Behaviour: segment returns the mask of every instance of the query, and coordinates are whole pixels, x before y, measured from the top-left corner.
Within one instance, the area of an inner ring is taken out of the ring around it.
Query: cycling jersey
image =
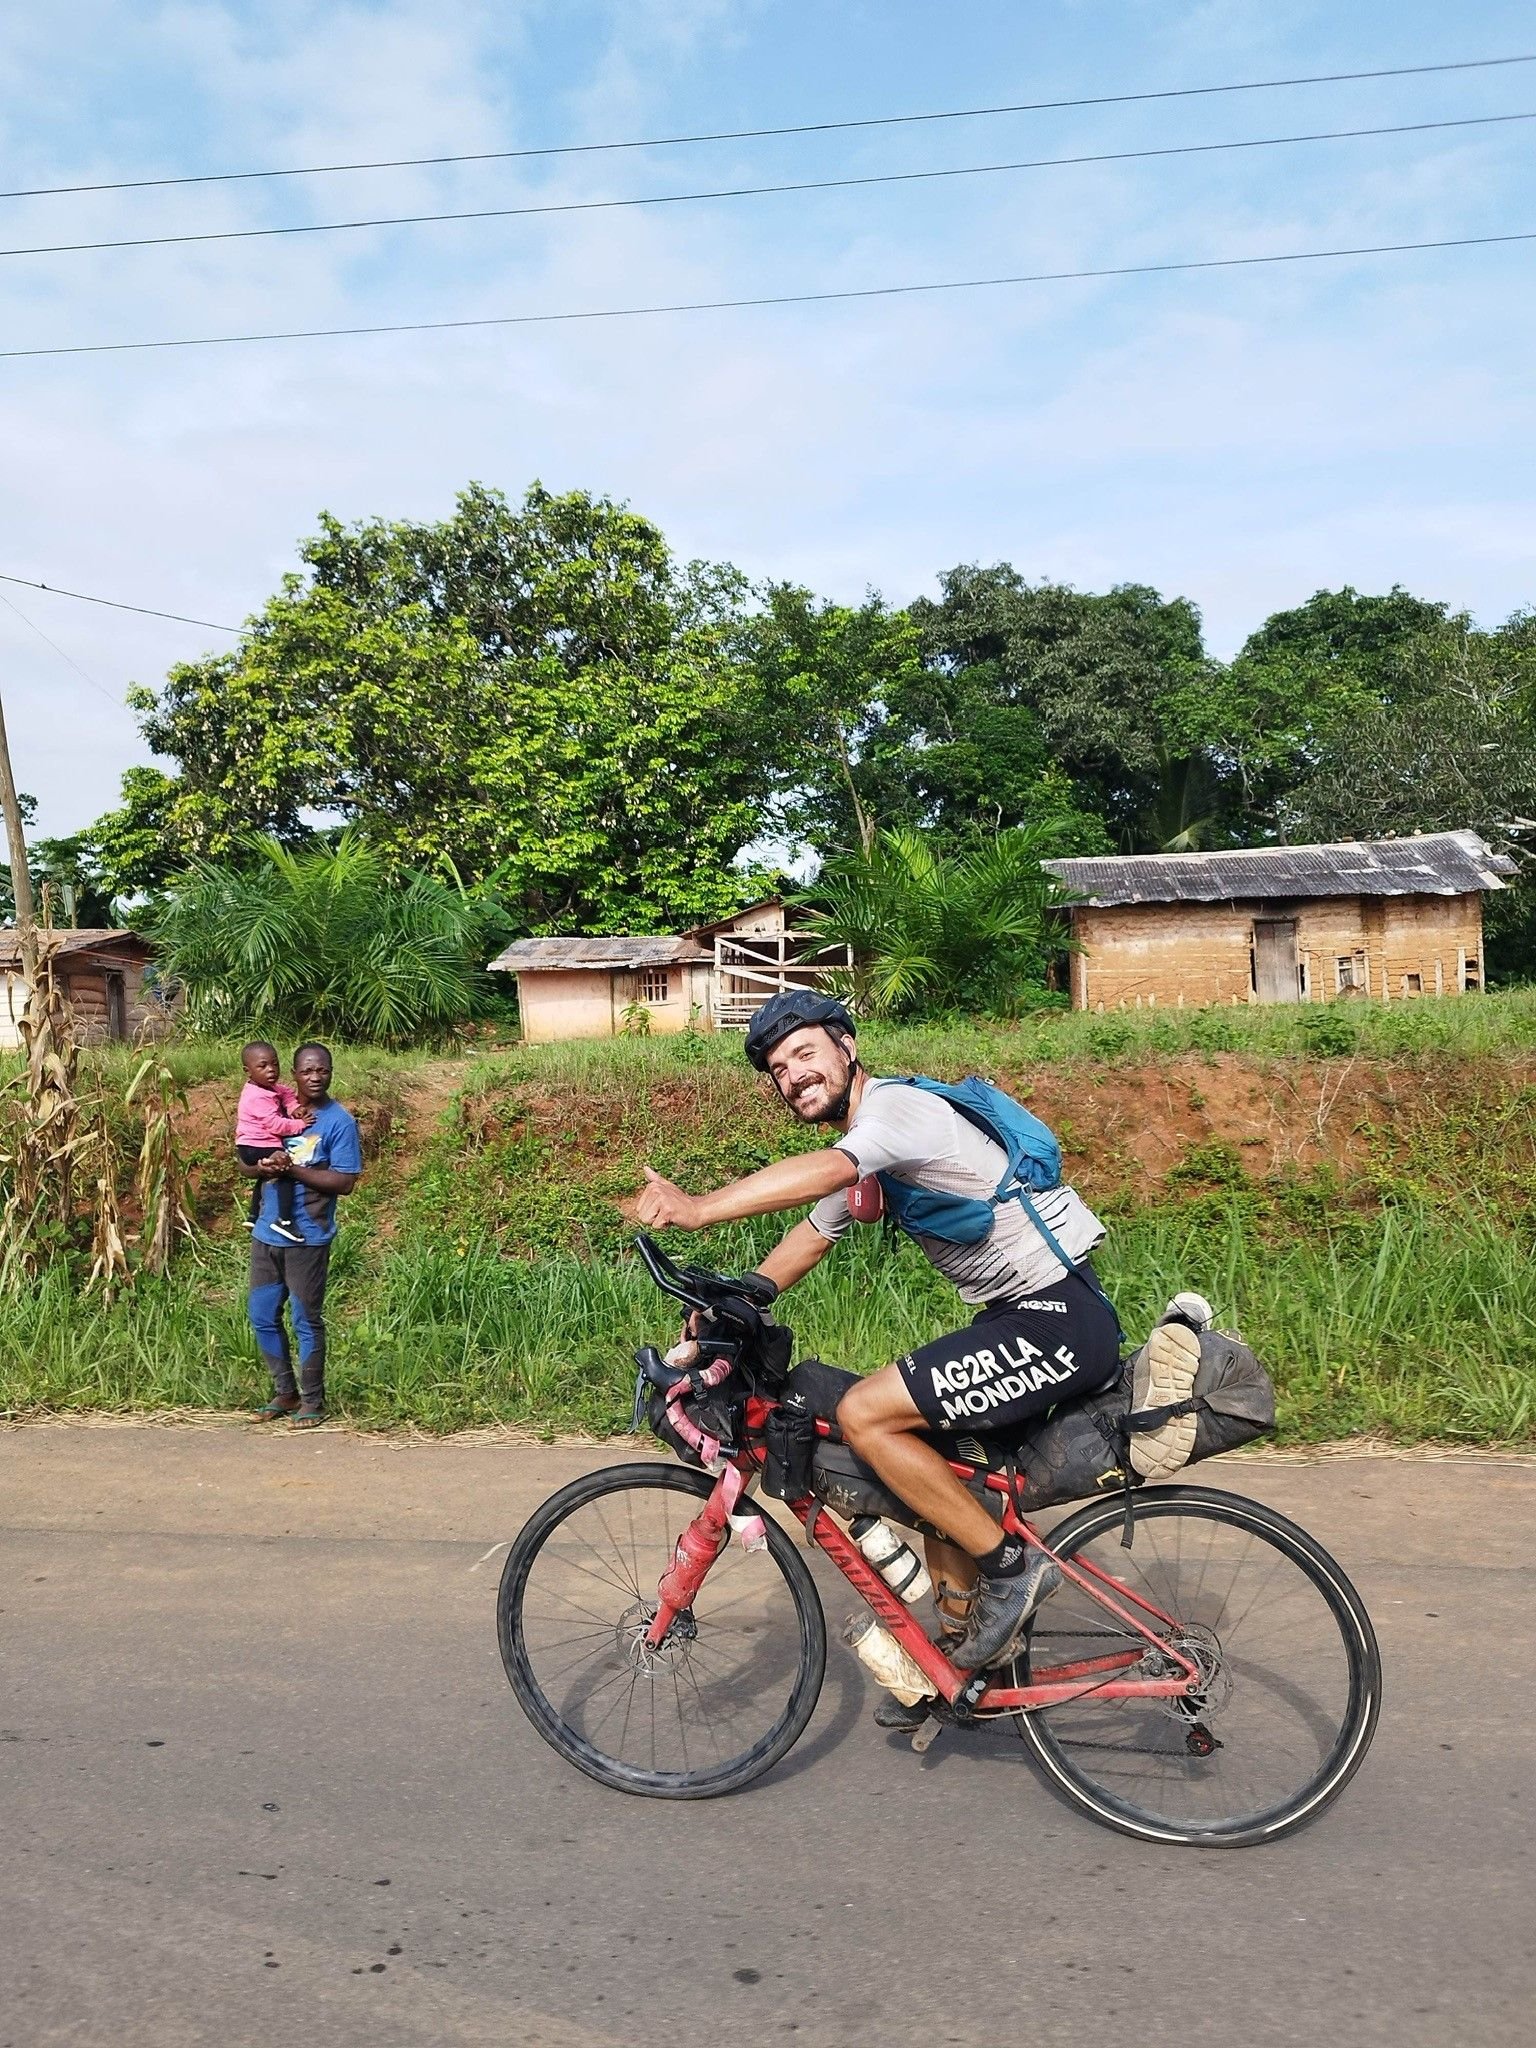
[[[989,1201],[1007,1164],[1003,1151],[941,1097],[873,1076],[867,1081],[856,1113],[835,1147],[851,1159],[862,1176],[883,1171],[912,1186]],[[1034,1296],[1061,1280],[1065,1270],[1018,1202],[1000,1204],[991,1235],[975,1245],[959,1245],[920,1235],[916,1240],[929,1260],[972,1305]],[[1071,1187],[1064,1184],[1033,1196],[1041,1217],[1072,1259],[1080,1262],[1105,1236],[1104,1226]],[[819,1200],[810,1212],[810,1223],[827,1239],[837,1240],[851,1223],[845,1190]]]

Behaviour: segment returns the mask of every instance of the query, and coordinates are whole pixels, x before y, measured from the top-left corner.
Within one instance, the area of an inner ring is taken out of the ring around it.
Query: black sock
[[[1007,1536],[990,1551],[977,1557],[976,1562],[980,1573],[987,1578],[1004,1578],[1018,1575],[1023,1569],[1028,1553],[1026,1544],[1016,1536]]]

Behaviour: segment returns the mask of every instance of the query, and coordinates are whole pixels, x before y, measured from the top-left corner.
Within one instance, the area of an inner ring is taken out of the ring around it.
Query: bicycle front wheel
[[[738,1789],[772,1767],[799,1738],[814,1711],[825,1671],[826,1634],[820,1599],[806,1565],[786,1533],[766,1516],[767,1548],[748,1553],[729,1543],[712,1565],[691,1610],[679,1616],[660,1647],[644,1642],[656,1610],[657,1588],[680,1535],[714,1487],[707,1474],[645,1462],[587,1474],[556,1493],[532,1516],[513,1544],[499,1585],[498,1632],[503,1663],[516,1697],[540,1733],[566,1760],[605,1785],[637,1795],[678,1799],[713,1797]]]
[[[1380,1659],[1369,1617],[1355,1589],[1327,1553],[1293,1523],[1257,1502],[1211,1490],[1160,1486],[1137,1496],[1133,1546],[1121,1548],[1122,1506],[1114,1500],[1095,1503],[1052,1532],[1051,1546],[1063,1560],[1091,1566],[1173,1619],[1154,1625],[1162,1639],[1199,1665],[1202,1685],[1192,1697],[1107,1699],[1096,1693],[1018,1716],[1019,1729],[1056,1787],[1102,1823],[1149,1841],[1239,1847],[1279,1838],[1314,1818],[1341,1791],[1364,1757],[1378,1720],[1381,1689]],[[1070,1580],[1041,1609],[1017,1671],[1044,1679],[1050,1667],[1127,1651],[1144,1641]],[[1127,1676],[1169,1677],[1179,1667],[1149,1645]]]

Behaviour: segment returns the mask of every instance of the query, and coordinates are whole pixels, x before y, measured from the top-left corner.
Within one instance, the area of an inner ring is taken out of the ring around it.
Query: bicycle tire
[[[644,1769],[606,1752],[564,1716],[550,1698],[535,1669],[525,1630],[525,1605],[532,1573],[551,1538],[578,1511],[611,1497],[660,1492],[682,1494],[702,1503],[716,1483],[702,1472],[657,1463],[635,1463],[586,1474],[556,1492],[534,1513],[512,1544],[498,1589],[498,1639],[505,1672],[520,1706],[541,1735],[564,1759],[601,1784],[637,1796],[672,1799],[721,1797],[751,1783],[780,1761],[802,1734],[817,1704],[825,1672],[826,1623],[814,1580],[790,1537],[766,1515],[767,1561],[778,1572],[792,1600],[797,1628],[797,1663],[782,1710],[761,1736],[741,1753],[704,1768]]]
[[[1382,1685],[1380,1656],[1370,1618],[1352,1583],[1322,1546],[1282,1515],[1245,1497],[1202,1488],[1158,1486],[1137,1496],[1135,1515],[1138,1532],[1177,1516],[1186,1526],[1201,1521],[1243,1532],[1293,1563],[1317,1592],[1338,1628],[1347,1676],[1347,1703],[1319,1769],[1270,1810],[1177,1823],[1111,1791],[1093,1775],[1107,1767],[1080,1763],[1059,1731],[1061,1719],[1084,1713],[1084,1702],[1075,1702],[1070,1712],[1057,1708],[1033,1709],[1015,1718],[1036,1762],[1058,1793],[1101,1824],[1143,1840],[1192,1846],[1241,1847],[1277,1840],[1310,1823],[1336,1799],[1363,1762],[1379,1719]],[[1079,1558],[1096,1540],[1119,1536],[1123,1521],[1122,1503],[1106,1499],[1080,1511],[1050,1533],[1051,1548],[1064,1559]],[[1086,1739],[1077,1744],[1081,1755],[1114,1750],[1115,1744]],[[1016,1668],[1025,1683],[1033,1654],[1032,1636]],[[1053,1610],[1049,1603],[1036,1620],[1043,1623]],[[1103,1702],[1104,1713],[1118,1703]]]

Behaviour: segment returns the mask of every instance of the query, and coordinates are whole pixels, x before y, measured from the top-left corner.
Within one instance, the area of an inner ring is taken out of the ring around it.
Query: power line
[[[218,623],[76,592],[30,579],[24,579],[0,572],[0,582],[42,591],[50,595],[63,597],[100,606],[207,628],[238,636],[243,629]]]
[[[0,350],[0,360],[241,345],[255,343],[603,321],[689,313],[829,303],[1071,281],[1099,280],[1520,243],[1536,241],[1535,231],[1207,259],[1195,259],[978,278],[610,308],[292,330]]]
[[[37,625],[35,621],[7,596],[0,591],[0,602],[47,645],[92,689],[103,697],[119,711],[127,711],[124,703],[93,677],[62,647]]]
[[[514,206],[316,223],[0,248],[0,258],[106,251],[298,236],[394,227],[566,214],[958,179],[1050,168],[1095,165],[1509,124],[1536,119],[1534,111],[1378,126],[976,165],[614,198],[534,203]]]
[[[67,195],[338,174],[352,172],[559,157],[851,131],[1006,116],[1016,114],[1097,107],[1509,67],[1536,61],[1536,53],[1494,58],[1386,68],[990,106],[646,138],[268,169],[96,182],[0,191],[0,199]]]

